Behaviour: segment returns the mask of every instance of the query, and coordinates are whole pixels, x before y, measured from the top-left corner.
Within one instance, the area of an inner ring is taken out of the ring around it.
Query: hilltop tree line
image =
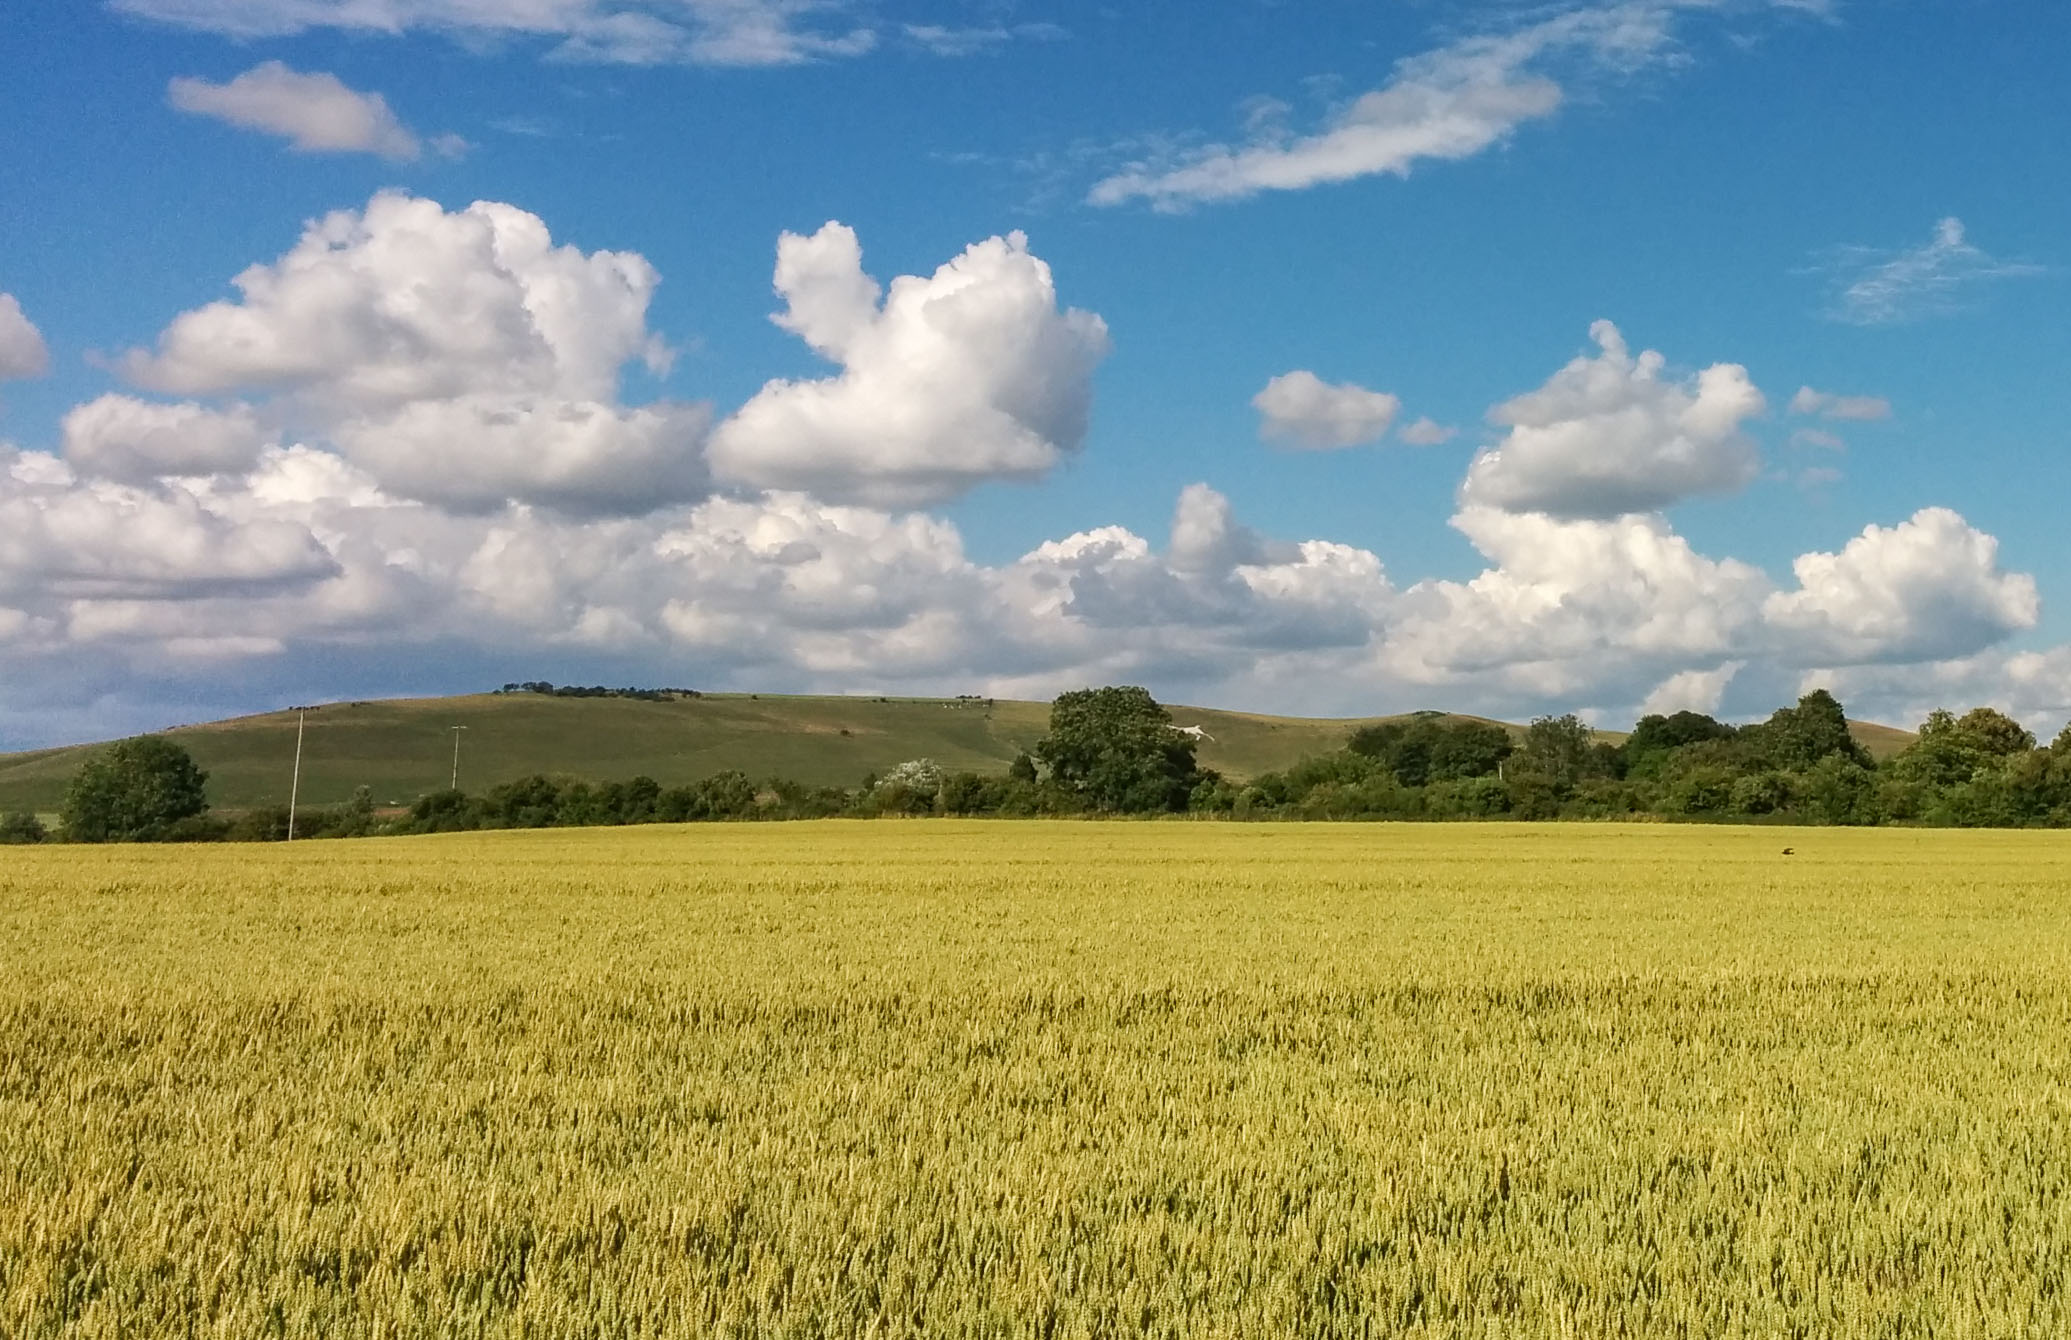
[[[702,692],[688,688],[657,688],[557,685],[549,681],[508,682],[493,692],[498,695],[529,694],[552,697],[585,699],[608,698],[656,702],[701,698]]]
[[[667,789],[648,776],[603,784],[536,774],[472,794],[450,789],[421,796],[406,813],[381,816],[364,786],[344,805],[298,811],[295,837],[823,817],[1182,815],[1238,819],[1577,819],[1655,816],[1687,820],[1863,825],[2071,826],[2071,726],[2045,748],[2020,724],[1992,708],[1932,713],[1908,748],[1880,765],[1852,735],[1840,702],[1822,689],[1754,724],[1737,726],[1691,711],[1645,716],[1624,740],[1611,743],[1573,715],[1541,717],[1520,732],[1489,722],[1427,714],[1358,729],[1339,750],[1239,783],[1199,764],[1196,742],[1144,688],[1112,687],[1065,693],[1053,703],[1048,734],[1001,775],[949,770],[919,758],[853,787],[818,787],[731,771]],[[207,809],[204,774],[180,746],[162,737],[139,737],[116,745],[87,762],[66,792],[59,832],[72,841],[278,840],[289,835],[286,806],[218,816]],[[51,836],[33,815],[0,817],[0,842],[36,842]]]

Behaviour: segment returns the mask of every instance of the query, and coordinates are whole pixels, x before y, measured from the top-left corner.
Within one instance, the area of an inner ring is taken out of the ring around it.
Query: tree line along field
[[[555,696],[523,692],[327,704],[307,711],[299,804],[315,808],[342,805],[364,786],[375,805],[392,811],[445,788],[453,778],[453,725],[463,726],[459,786],[475,795],[542,775],[560,782],[621,783],[643,775],[671,788],[737,770],[760,786],[774,776],[808,788],[847,787],[920,759],[949,771],[1004,776],[1015,757],[1034,748],[1048,730],[1051,704],[1003,699],[941,699],[723,694],[666,697],[654,690],[651,697]],[[1295,769],[1307,760],[1337,752],[1362,728],[1414,722],[1495,725],[1522,740],[1526,727],[1437,711],[1366,718],[1298,718],[1175,706],[1174,723],[1202,728],[1197,761],[1236,783]],[[297,713],[291,710],[171,729],[162,735],[187,751],[207,774],[210,803],[231,815],[288,804],[296,749]],[[106,746],[93,744],[0,755],[0,812],[56,815],[70,782]],[[1853,720],[1847,727],[1873,758],[1887,760],[1915,741],[1913,733]],[[1599,730],[1596,741],[1615,745],[1625,734]]]
[[[2071,1331],[2071,843],[2059,834],[1582,826],[985,824],[947,820],[503,833],[269,847],[16,849],[0,865],[0,1335],[394,1336],[2047,1336]]]
[[[776,775],[810,786],[847,786],[922,756],[951,769],[1003,774],[1015,756],[1035,745],[1047,728],[1050,704],[1003,699],[943,699],[717,694],[663,701],[511,693],[328,704],[307,712],[301,804],[338,805],[366,784],[380,805],[406,805],[452,780],[453,725],[463,725],[460,786],[475,792],[533,774],[611,781],[646,775],[673,786],[736,768],[757,780]],[[209,773],[211,802],[232,809],[288,803],[297,717],[288,710],[167,731]],[[1213,738],[1201,743],[1201,762],[1236,777],[1249,777],[1338,747],[1359,726],[1397,718],[1311,719],[1175,707],[1179,723],[1203,725]],[[98,746],[83,746],[0,755],[0,810],[55,811],[71,778]]]

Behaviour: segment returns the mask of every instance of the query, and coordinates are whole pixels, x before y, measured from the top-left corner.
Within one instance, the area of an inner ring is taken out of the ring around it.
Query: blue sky
[[[833,0],[27,0],[0,12],[0,173],[0,613],[0,747],[27,746],[321,698],[461,690],[526,677],[772,689],[1048,692],[1086,682],[1141,681],[1170,698],[1265,710],[1360,713],[1433,705],[1520,715],[1577,709],[1610,726],[1670,706],[1752,715],[1817,682],[1886,720],[1989,700],[2051,733],[2071,714],[2071,562],[2061,537],[2071,326],[2062,316],[2071,234],[2071,13],[2007,0],[1610,0],[1606,3],[864,4]]]

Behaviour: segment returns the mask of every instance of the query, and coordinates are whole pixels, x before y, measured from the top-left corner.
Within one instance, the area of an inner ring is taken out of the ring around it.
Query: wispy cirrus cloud
[[[1398,435],[1405,444],[1413,446],[1435,446],[1449,441],[1457,435],[1459,430],[1455,427],[1441,424],[1427,416],[1422,417],[1400,429]]]
[[[1732,0],[1626,0],[1622,3],[1572,6],[1510,30],[1473,35],[1397,62],[1387,83],[1350,101],[1306,134],[1289,129],[1285,104],[1273,99],[1250,100],[1244,142],[1212,145],[1136,161],[1096,182],[1087,200],[1108,207],[1140,200],[1164,211],[1387,174],[1405,176],[1420,162],[1466,159],[1506,142],[1521,126],[1550,117],[1565,103],[1569,81],[1634,73],[1684,59],[1675,29],[1680,12],[1749,8]],[[1825,14],[1825,0],[1756,0],[1755,7]]]
[[[929,54],[950,58],[982,54],[998,50],[1017,41],[1051,42],[1067,39],[1070,33],[1055,23],[1036,22],[1010,25],[998,24],[985,26],[959,27],[931,24],[906,24],[902,30],[908,40]]]
[[[1962,219],[1951,216],[1939,221],[1929,242],[1916,247],[1892,251],[1855,245],[1839,248],[1812,272],[1830,275],[1832,290],[1824,315],[1833,320],[1861,326],[1889,325],[1957,311],[1974,301],[1978,289],[1995,281],[2040,276],[2048,271],[2041,264],[1996,258],[1969,241]]]
[[[1800,387],[1789,403],[1789,411],[1795,415],[1809,415],[1831,420],[1862,422],[1889,419],[1893,411],[1887,398],[1876,396],[1840,394],[1818,390],[1808,385]]]
[[[529,0],[521,4],[483,3],[479,0],[110,0],[116,10],[160,22],[237,38],[275,37],[325,29],[387,36],[426,30],[469,41],[534,38],[553,41],[550,54],[561,59],[635,65],[781,66],[864,54],[876,45],[876,34],[869,26],[840,22],[845,5],[835,0],[677,0],[673,3],[647,3],[642,0]]]

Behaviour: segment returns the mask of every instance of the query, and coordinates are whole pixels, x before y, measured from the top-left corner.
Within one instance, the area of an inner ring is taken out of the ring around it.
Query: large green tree
[[[1916,738],[1891,764],[1895,777],[1932,787],[1949,787],[1969,781],[1981,770],[1995,768],[2010,758],[2034,749],[2034,737],[2015,721],[1992,708],[1977,708],[1959,718],[1943,708],[1933,711],[1918,729]]]
[[[1410,720],[1386,722],[1361,728],[1351,736],[1346,746],[1351,752],[1375,759],[1404,786],[1421,786],[1432,782],[1474,778],[1496,774],[1499,764],[1514,752],[1515,745],[1508,731],[1495,723],[1420,715]]]
[[[1526,775],[1545,779],[1559,789],[1564,789],[1587,776],[1599,774],[1605,770],[1593,749],[1594,731],[1573,713],[1560,716],[1542,716],[1531,721],[1517,755],[1518,772]]]
[[[1035,758],[1047,768],[1049,777],[1093,809],[1113,812],[1184,811],[1193,788],[1201,779],[1193,740],[1172,727],[1170,713],[1140,686],[1112,686],[1064,693],[1053,702],[1048,735],[1036,746]]]
[[[87,762],[68,788],[60,814],[65,837],[78,842],[152,841],[172,836],[181,822],[206,813],[206,775],[182,746],[162,736],[141,736],[120,742]]]
[[[1649,777],[1662,775],[1671,756],[1678,750],[1715,741],[1730,740],[1736,736],[1736,729],[1705,714],[1684,710],[1671,715],[1653,714],[1642,716],[1621,747],[1627,775]]]
[[[1747,730],[1760,752],[1777,767],[1794,771],[1806,771],[1825,758],[1834,754],[1862,769],[1874,766],[1866,749],[1852,737],[1841,703],[1828,690],[1821,688],[1802,696],[1795,707],[1779,709],[1766,721]]]

